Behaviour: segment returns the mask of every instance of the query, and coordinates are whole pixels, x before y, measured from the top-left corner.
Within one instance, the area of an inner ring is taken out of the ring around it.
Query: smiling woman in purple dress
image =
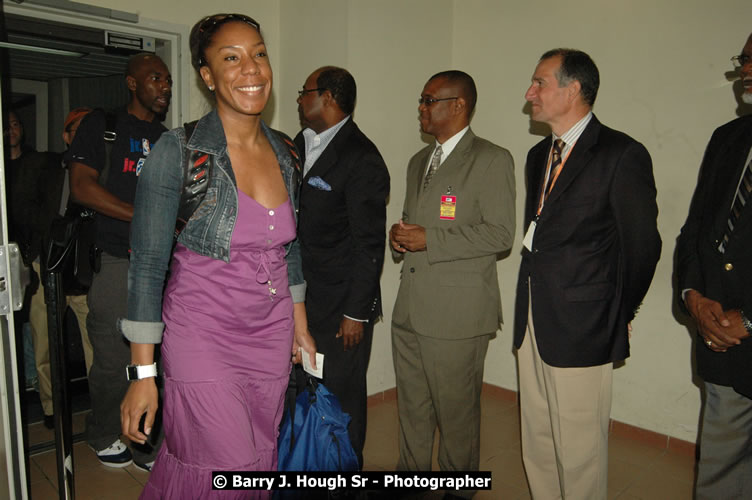
[[[275,470],[277,435],[292,358],[299,362],[299,345],[314,358],[316,348],[307,328],[303,299],[305,295],[296,230],[297,189],[301,177],[282,134],[267,127],[260,117],[272,90],[272,72],[257,21],[239,14],[219,14],[202,19],[190,32],[192,63],[216,99],[216,109],[199,120],[191,137],[178,128],[161,136],[140,173],[131,232],[128,314],[119,327],[131,343],[132,363],[141,374],[151,375],[155,345],[161,341],[165,384],[163,418],[165,438],[141,498],[203,498],[222,493],[222,498],[266,498],[266,492],[212,492],[211,475],[212,470]],[[215,158],[205,197],[181,233],[172,254],[172,239],[180,198],[183,156],[186,149],[206,152]],[[132,381],[121,407],[123,433],[132,441],[144,442],[151,430],[159,401],[154,376]],[[144,433],[137,428],[145,413]],[[169,265],[169,281],[164,285]]]

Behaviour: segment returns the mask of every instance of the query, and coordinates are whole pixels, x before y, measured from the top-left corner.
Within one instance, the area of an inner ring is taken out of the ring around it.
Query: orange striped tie
[[[544,192],[545,194],[545,198],[547,198],[553,188],[553,184],[562,166],[562,159],[561,155],[564,143],[562,139],[558,139],[553,143],[552,154],[552,159],[550,171],[547,184]]]

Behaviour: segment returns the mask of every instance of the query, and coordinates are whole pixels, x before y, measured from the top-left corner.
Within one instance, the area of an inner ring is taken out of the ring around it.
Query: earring
[[[212,92],[214,91],[214,87],[215,86],[212,85],[208,86],[209,91],[213,91]]]

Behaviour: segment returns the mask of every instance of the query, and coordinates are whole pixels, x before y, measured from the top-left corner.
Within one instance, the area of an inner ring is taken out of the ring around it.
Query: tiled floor
[[[644,439],[614,431],[610,437],[609,460],[609,499],[630,500],[691,500],[694,469],[694,457],[686,450],[670,451]],[[484,390],[482,401],[481,458],[480,469],[492,471],[493,491],[481,491],[474,497],[478,500],[517,500],[530,498],[521,460],[518,407],[508,394],[493,390]],[[74,447],[76,498],[80,500],[99,499],[136,499],[148,475],[132,466],[120,470],[101,466],[85,443],[77,443]],[[371,398],[368,417],[368,432],[364,455],[366,470],[393,470],[397,459],[397,420],[396,401],[388,396],[379,402]],[[52,451],[30,457],[31,496],[33,500],[56,499],[57,495],[55,460]],[[37,423],[30,431],[30,441],[50,439],[50,432]],[[80,430],[83,424],[83,414],[75,417],[75,430]],[[441,495],[426,495],[424,499],[441,498]]]

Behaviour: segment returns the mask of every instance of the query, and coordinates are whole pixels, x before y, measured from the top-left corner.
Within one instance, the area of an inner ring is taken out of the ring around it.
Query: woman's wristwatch
[[[752,322],[745,314],[741,309],[739,310],[742,322],[744,327],[751,336],[752,334]]]
[[[155,361],[153,364],[147,365],[137,365],[131,364],[126,366],[127,381],[141,380],[146,378],[155,377],[157,376],[157,365]]]

